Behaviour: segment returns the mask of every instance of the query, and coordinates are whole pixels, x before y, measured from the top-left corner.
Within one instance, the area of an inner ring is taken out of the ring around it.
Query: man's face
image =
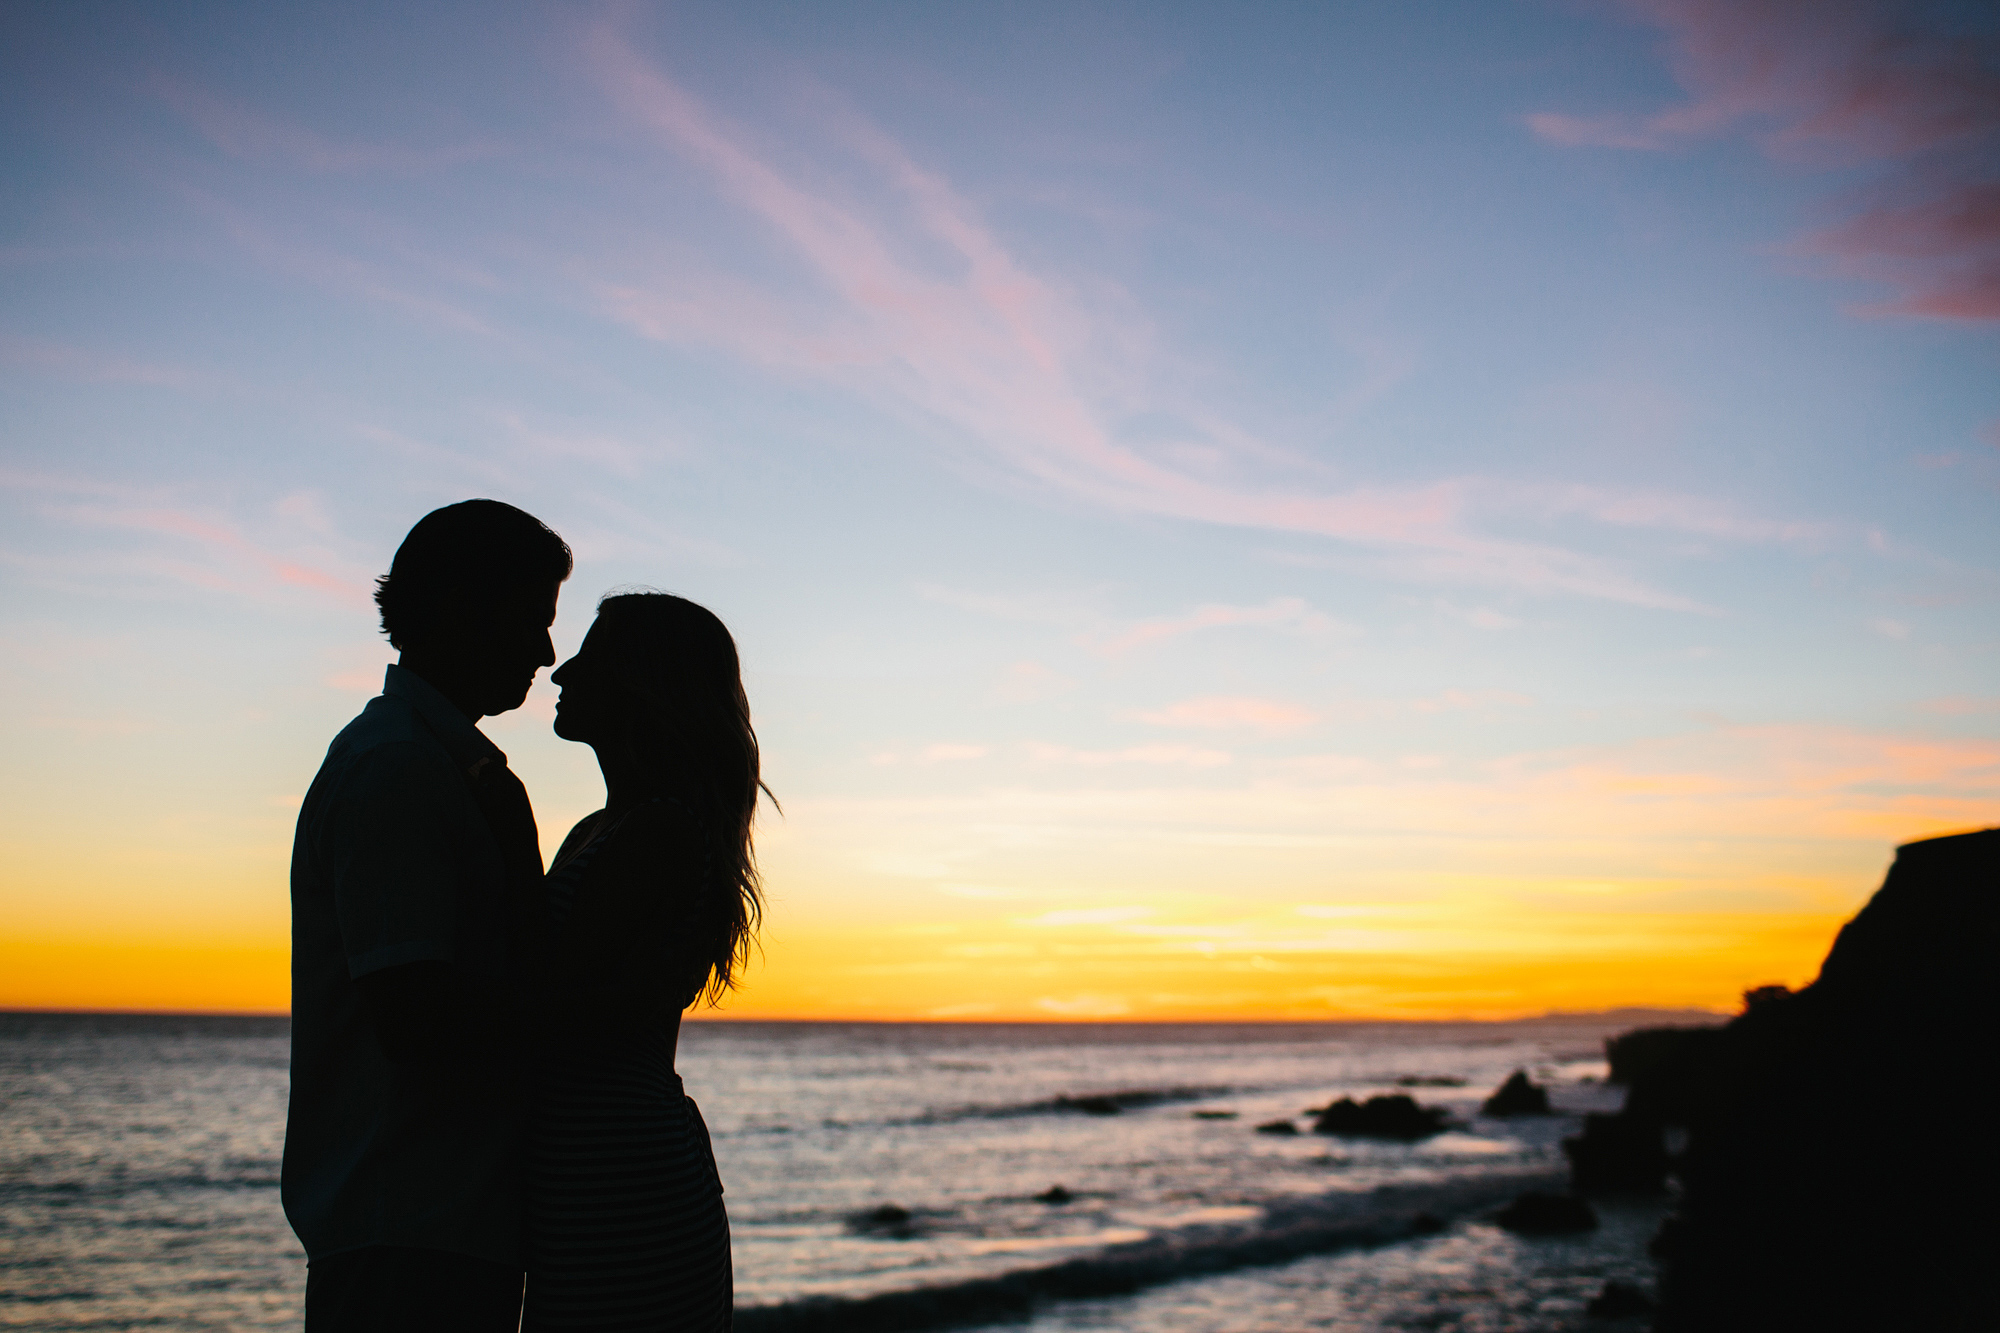
[[[560,584],[552,582],[528,586],[501,600],[465,624],[459,646],[467,702],[485,717],[517,709],[524,701],[538,670],[555,664],[556,657],[549,631],[555,617]]]

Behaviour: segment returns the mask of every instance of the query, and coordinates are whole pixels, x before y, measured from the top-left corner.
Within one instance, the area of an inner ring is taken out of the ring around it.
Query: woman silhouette
[[[759,759],[734,641],[714,614],[678,596],[649,592],[607,596],[580,651],[552,675],[562,691],[554,727],[559,736],[594,747],[606,785],[605,808],[581,821],[564,841],[547,876],[541,948],[547,985],[526,1158],[528,1273],[523,1333],[620,1328],[702,1333],[730,1327],[733,1299],[728,1227],[707,1130],[673,1067],[681,1011],[702,998],[713,1003],[736,983],[753,940],[762,907],[750,827],[760,788]]]

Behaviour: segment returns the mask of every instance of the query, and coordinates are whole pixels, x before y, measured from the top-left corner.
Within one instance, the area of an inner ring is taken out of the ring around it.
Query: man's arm
[[[326,845],[342,946],[367,1022],[385,1056],[395,1064],[432,1063],[455,1055],[453,963],[459,854],[449,828],[464,780],[443,756],[424,746],[395,742],[372,749],[350,771],[337,796]]]
[[[452,964],[439,960],[426,960],[382,968],[355,980],[380,1050],[395,1065],[443,1063],[458,1054],[452,1000]]]

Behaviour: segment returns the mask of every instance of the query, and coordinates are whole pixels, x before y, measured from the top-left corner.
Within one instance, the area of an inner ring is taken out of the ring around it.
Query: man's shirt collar
[[[395,664],[388,664],[383,694],[400,698],[408,702],[458,766],[475,775],[493,760],[506,767],[506,755],[434,687],[415,672]]]

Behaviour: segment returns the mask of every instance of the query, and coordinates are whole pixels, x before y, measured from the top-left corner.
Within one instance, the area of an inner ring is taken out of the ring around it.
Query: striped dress
[[[728,1226],[708,1132],[673,1067],[671,1032],[656,1028],[627,1028],[595,1041],[572,1030],[557,1030],[544,1043],[526,1153],[528,1276],[522,1333],[609,1333],[613,1330],[653,1333],[711,1333],[731,1327],[733,1293]],[[546,899],[551,936],[558,939],[573,918],[579,894],[590,890],[589,867],[617,835],[622,821],[611,823],[549,874]]]

